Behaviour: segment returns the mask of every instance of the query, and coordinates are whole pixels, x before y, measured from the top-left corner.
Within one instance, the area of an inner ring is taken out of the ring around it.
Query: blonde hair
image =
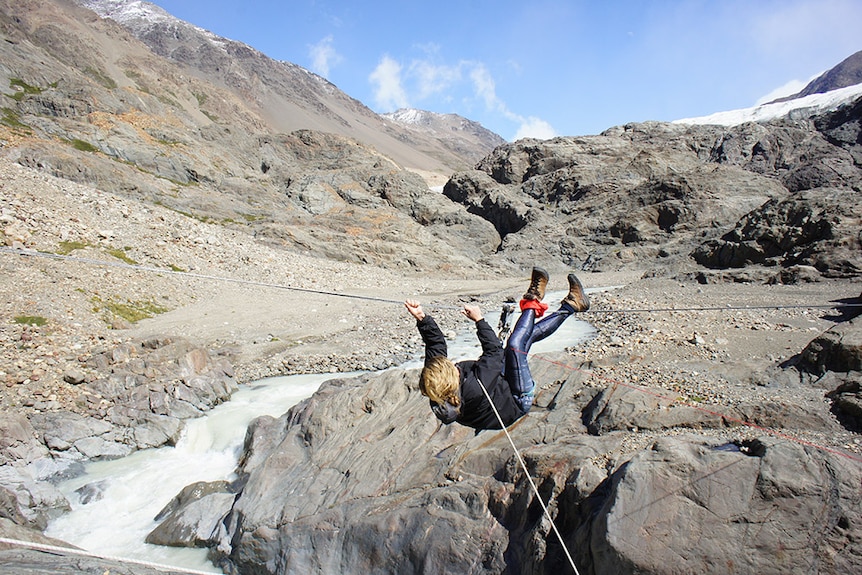
[[[458,370],[454,363],[444,356],[439,356],[428,359],[420,375],[419,384],[421,393],[436,403],[441,404],[448,402],[455,407],[460,406],[460,397],[459,393],[460,375]]]

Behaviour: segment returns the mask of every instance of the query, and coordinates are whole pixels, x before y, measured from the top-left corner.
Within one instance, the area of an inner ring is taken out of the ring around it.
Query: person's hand
[[[409,313],[418,321],[422,320],[426,315],[423,310],[420,303],[415,300],[409,299],[405,301],[405,306]]]
[[[474,305],[465,305],[461,313],[476,323],[484,318],[479,307]]]

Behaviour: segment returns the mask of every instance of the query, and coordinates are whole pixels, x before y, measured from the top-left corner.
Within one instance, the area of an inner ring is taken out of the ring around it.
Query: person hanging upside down
[[[500,428],[500,424],[480,386],[480,382],[484,385],[505,426],[509,426],[531,409],[535,392],[535,385],[530,372],[527,357],[532,344],[551,335],[574,313],[589,310],[590,303],[578,278],[573,274],[568,275],[569,293],[564,297],[558,310],[543,318],[549,306],[542,302],[549,277],[545,269],[534,267],[529,288],[519,303],[522,313],[508,339],[505,350],[494,331],[484,318],[478,306],[465,305],[461,313],[474,322],[482,349],[479,359],[454,363],[447,358],[447,345],[444,335],[432,317],[424,312],[418,301],[409,299],[405,302],[406,309],[416,320],[416,324],[426,348],[424,367],[421,372],[419,384],[421,393],[429,398],[432,411],[445,425],[455,422],[479,430]]]

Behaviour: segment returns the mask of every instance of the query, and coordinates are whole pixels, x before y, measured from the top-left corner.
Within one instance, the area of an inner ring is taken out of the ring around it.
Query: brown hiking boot
[[[527,292],[524,294],[523,299],[541,301],[544,297],[547,284],[549,280],[548,273],[543,269],[535,266],[532,271],[531,282]]]
[[[569,274],[567,278],[569,283],[569,293],[563,298],[562,302],[569,304],[575,311],[580,312],[586,311],[590,308],[590,303],[581,283],[575,274]]]

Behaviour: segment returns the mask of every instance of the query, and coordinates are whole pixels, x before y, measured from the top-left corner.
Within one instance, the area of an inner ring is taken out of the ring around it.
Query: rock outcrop
[[[110,349],[91,357],[84,380],[79,383],[89,404],[74,412],[53,407],[46,402],[28,416],[10,412],[0,412],[0,499],[3,503],[0,515],[28,528],[44,530],[50,520],[69,510],[68,502],[52,482],[81,473],[83,462],[122,457],[136,450],[173,444],[181,432],[184,420],[199,416],[213,407],[229,399],[236,386],[229,361],[185,341],[147,340]]]
[[[607,130],[602,135],[541,141],[526,140],[498,148],[470,171],[454,174],[443,193],[493,224],[502,240],[498,257],[526,267],[531,261],[551,259],[564,266],[596,270],[618,269],[633,266],[661,268],[665,274],[690,270],[693,262],[715,269],[762,267],[768,269],[761,281],[794,279],[782,271],[799,266],[816,269],[823,277],[860,277],[862,244],[859,237],[862,190],[862,163],[859,152],[861,99],[809,122],[783,120],[730,127],[651,123],[632,124]]]
[[[679,404],[672,395],[659,399],[653,390],[596,384],[586,366],[565,365],[566,355],[533,361],[536,379],[555,382],[544,387],[533,411],[509,430],[581,574],[622,573],[734,572],[785,573],[816,567],[818,573],[847,573],[859,568],[862,552],[858,542],[862,517],[856,501],[862,494],[862,466],[843,455],[780,436],[763,435],[749,439],[723,439],[722,435],[747,420],[761,426],[834,430],[837,424],[824,403],[783,413],[780,406],[740,406],[720,414],[700,406]],[[221,485],[221,496],[203,495],[188,506],[178,505],[152,537],[173,545],[210,545],[217,559],[241,573],[382,573],[437,572],[482,573],[537,572],[567,568],[567,558],[501,431],[474,432],[463,427],[438,425],[416,388],[417,371],[394,370],[350,380],[333,380],[281,418],[259,418],[249,428],[235,486]],[[632,449],[629,432],[637,426],[678,431]]]

